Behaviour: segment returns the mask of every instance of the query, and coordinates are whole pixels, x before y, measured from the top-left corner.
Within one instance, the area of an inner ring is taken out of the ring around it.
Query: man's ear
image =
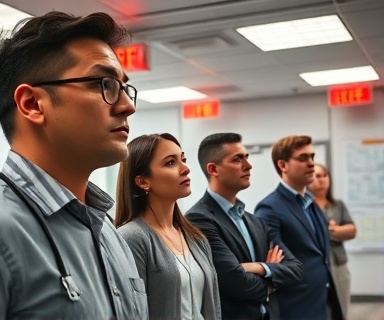
[[[288,171],[287,167],[287,163],[283,160],[279,160],[278,159],[277,164],[280,169],[282,173],[286,173]]]
[[[36,88],[31,86],[27,84],[20,84],[16,89],[14,95],[15,103],[16,101],[18,111],[20,112],[22,116],[37,125],[42,125],[45,121],[43,105],[41,99],[43,93],[41,88]],[[47,93],[44,91],[45,95]]]
[[[135,182],[138,187],[146,191],[149,191],[150,187],[150,185],[149,183],[144,177],[140,176],[136,176],[135,178]]]
[[[218,174],[217,168],[217,164],[213,163],[208,163],[206,167],[207,169],[207,173],[211,176],[217,176]]]

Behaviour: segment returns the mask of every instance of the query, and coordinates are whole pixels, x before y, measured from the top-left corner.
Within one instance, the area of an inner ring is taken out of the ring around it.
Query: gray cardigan
[[[120,227],[118,231],[131,248],[136,262],[140,277],[144,280],[148,297],[149,319],[164,320],[181,320],[181,283],[179,271],[174,256],[166,246],[163,241],[143,219],[137,218],[131,222]],[[196,241],[189,237],[184,233],[189,249],[195,259],[203,271],[205,278],[202,311],[203,318],[209,320],[221,319],[221,315],[220,302],[218,292],[218,285],[216,272],[213,265],[211,251],[207,240]]]

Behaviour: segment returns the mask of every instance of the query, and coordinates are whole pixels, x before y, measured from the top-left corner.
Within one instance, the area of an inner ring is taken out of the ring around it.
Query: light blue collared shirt
[[[281,179],[281,184],[288,190],[295,195],[295,197],[299,198],[300,199],[300,203],[303,210],[313,230],[315,232],[315,228],[311,214],[309,206],[313,203],[313,199],[312,195],[308,192],[306,191],[303,196],[283,181]]]
[[[248,230],[242,218],[244,214],[245,210],[245,204],[238,199],[237,198],[234,206],[226,199],[220,195],[208,188],[207,191],[219,205],[223,210],[230,218],[238,229],[242,235],[246,243],[251,256],[253,262],[256,262],[256,255],[254,246]],[[265,263],[261,262],[260,263],[264,268],[266,273],[265,277],[271,277],[272,273],[269,267]]]

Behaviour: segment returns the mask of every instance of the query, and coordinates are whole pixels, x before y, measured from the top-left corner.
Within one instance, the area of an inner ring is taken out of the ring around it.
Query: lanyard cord
[[[72,276],[67,272],[64,264],[58,249],[50,232],[46,224],[43,219],[39,214],[40,210],[34,202],[23,194],[9,178],[4,175],[4,173],[0,172],[0,177],[14,192],[25,204],[29,209],[39,223],[43,230],[47,238],[55,257],[56,262],[61,275],[61,281],[67,292],[71,301],[78,301],[81,293],[74,282]]]

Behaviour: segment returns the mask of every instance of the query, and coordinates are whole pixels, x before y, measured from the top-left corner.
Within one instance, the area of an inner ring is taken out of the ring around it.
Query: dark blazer
[[[268,285],[277,289],[299,283],[302,277],[302,269],[301,264],[288,250],[284,252],[285,258],[281,263],[267,263],[273,275],[270,279],[251,273],[245,272],[240,264],[253,261],[245,241],[236,226],[215,200],[206,192],[204,196],[186,213],[186,217],[196,226],[200,228],[207,238],[211,246],[214,265],[218,276],[219,289],[222,311],[222,319],[261,319],[260,305],[265,304],[273,320],[279,318],[277,302],[274,298],[275,293],[270,294],[267,302]],[[265,262],[271,241],[276,243],[269,235],[267,225],[261,220],[246,212],[244,216],[244,220],[254,244],[257,262]]]
[[[318,206],[312,202],[311,206],[316,232],[314,232],[296,196],[280,183],[277,189],[260,202],[255,209],[255,215],[265,220],[268,224],[274,237],[278,238],[285,244],[295,257],[303,263],[304,269],[304,278],[299,286],[283,289],[276,293],[280,310],[281,319],[288,320],[309,320],[327,320],[327,304],[328,294],[334,305],[334,320],[341,319],[341,309],[335,292],[329,264],[329,233],[325,217]]]

